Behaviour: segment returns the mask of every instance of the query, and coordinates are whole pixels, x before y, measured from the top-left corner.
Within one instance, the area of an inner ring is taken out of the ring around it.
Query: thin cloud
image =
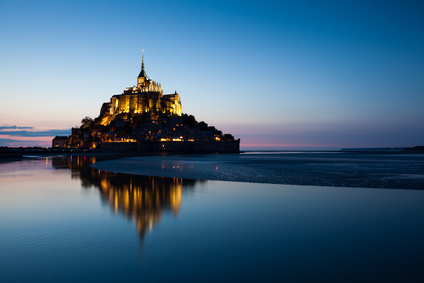
[[[4,130],[17,129],[21,129],[19,130],[26,129],[33,129],[33,127],[19,126],[14,125],[10,126],[11,125],[2,125],[4,126],[0,126],[0,131]]]

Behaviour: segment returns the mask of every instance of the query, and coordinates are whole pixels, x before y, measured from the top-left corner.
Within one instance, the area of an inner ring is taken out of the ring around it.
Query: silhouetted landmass
[[[416,146],[414,147],[408,147],[403,149],[404,152],[415,152],[424,153],[424,146]]]
[[[171,141],[175,140],[210,141],[217,141],[221,140],[234,141],[234,137],[230,134],[224,134],[213,126],[209,126],[205,121],[198,122],[193,115],[172,116],[161,113],[153,113],[140,113],[134,114],[130,113],[120,114],[115,117],[108,125],[102,125],[100,117],[93,119],[87,117],[83,118],[81,128],[72,128],[72,135],[69,139],[67,145],[74,147],[92,147],[91,143],[112,142],[135,141]]]
[[[110,150],[150,152],[239,152],[239,140],[235,140],[233,135],[229,134],[224,134],[219,130],[203,121],[198,122],[193,115],[183,114],[181,116],[175,115],[170,115],[163,113],[146,112],[144,113],[122,113],[115,116],[107,125],[103,125],[101,117],[93,119],[86,117],[81,121],[82,123],[81,127],[72,129],[72,134],[63,145],[65,147]]]
[[[360,151],[367,152],[399,152],[403,150],[405,148],[403,147],[382,147],[380,148],[342,148],[341,151],[345,151],[362,152]]]

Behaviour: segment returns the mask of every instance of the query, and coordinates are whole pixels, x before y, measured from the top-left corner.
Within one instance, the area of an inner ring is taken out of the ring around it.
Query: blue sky
[[[162,84],[166,94],[178,90],[182,100],[183,111],[241,139],[241,148],[269,148],[276,149],[411,146],[424,144],[424,5],[419,1],[55,1],[0,1],[0,53],[2,82],[0,86],[0,145],[49,144],[47,133],[62,134],[73,126],[78,126],[84,116],[98,116],[102,103],[136,83],[141,61],[141,49],[145,49],[145,63],[147,75]],[[3,127],[32,127],[28,129],[3,129]]]

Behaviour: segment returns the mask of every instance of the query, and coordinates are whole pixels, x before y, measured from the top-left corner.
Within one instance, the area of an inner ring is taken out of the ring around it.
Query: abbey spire
[[[143,83],[144,83],[145,80],[148,80],[148,77],[144,69],[144,49],[142,49],[142,61],[141,70],[138,76],[137,83],[137,85],[139,85]]]
[[[144,71],[144,49],[142,49],[142,68]]]

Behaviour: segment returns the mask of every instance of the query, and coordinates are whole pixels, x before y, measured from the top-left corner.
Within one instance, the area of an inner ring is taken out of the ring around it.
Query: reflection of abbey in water
[[[127,218],[131,218],[136,224],[140,237],[143,238],[146,231],[150,229],[161,220],[162,214],[167,211],[177,215],[180,209],[182,196],[182,190],[188,187],[193,187],[196,181],[178,178],[169,178],[120,174],[100,171],[89,166],[98,160],[92,156],[70,156],[72,157],[53,158],[52,163],[54,168],[59,169],[66,168],[71,169],[73,178],[80,178],[82,181],[82,186],[86,188],[95,187],[100,190],[102,201],[107,203],[114,212],[123,214]]]
[[[130,217],[137,225],[137,229],[141,237],[143,237],[147,229],[152,229],[153,226],[161,220],[163,211],[169,210],[176,216],[180,210],[183,184],[183,180],[176,178],[171,179],[156,177],[148,177],[134,178],[133,176],[119,175],[110,175],[101,177],[100,190],[103,201],[108,201],[111,208],[117,213],[121,213],[126,217]]]

